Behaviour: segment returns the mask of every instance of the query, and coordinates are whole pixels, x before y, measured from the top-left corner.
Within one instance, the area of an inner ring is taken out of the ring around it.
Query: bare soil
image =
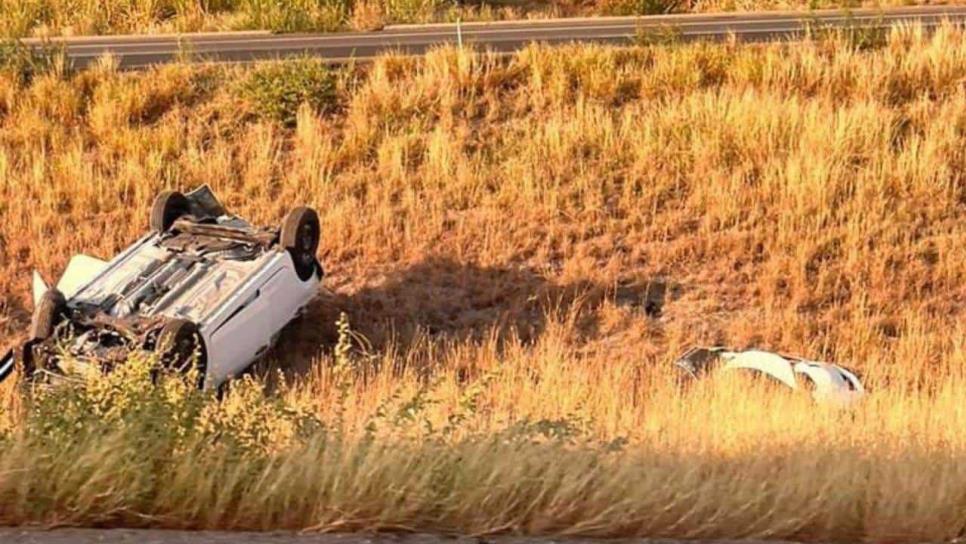
[[[641,544],[677,544],[683,541],[660,539],[608,540],[505,537],[449,537],[423,534],[407,535],[381,534],[376,535],[354,534],[301,534],[281,532],[255,533],[251,532],[184,531],[115,529],[66,529],[0,528],[0,542],[7,544],[92,544],[96,543],[139,544],[192,544],[197,543],[214,544],[227,543],[264,544],[510,544],[593,544],[599,542],[615,542]],[[762,541],[689,541],[689,544],[727,544],[731,543],[760,544]],[[769,541],[769,544],[783,544],[777,541]]]

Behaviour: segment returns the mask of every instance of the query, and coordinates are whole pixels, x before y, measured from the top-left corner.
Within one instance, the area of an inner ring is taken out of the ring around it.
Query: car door
[[[278,309],[273,307],[275,296],[282,286],[283,275],[278,271],[258,286],[253,286],[227,318],[211,333],[209,341],[209,369],[212,376],[218,382],[239,374],[252,363],[254,359],[267,348],[278,327],[276,316]]]
[[[246,293],[231,315],[209,335],[209,372],[217,382],[239,374],[267,349],[281,329],[292,320],[314,291],[314,283],[300,282],[295,276],[287,254],[280,254],[273,263],[275,271],[268,279]]]

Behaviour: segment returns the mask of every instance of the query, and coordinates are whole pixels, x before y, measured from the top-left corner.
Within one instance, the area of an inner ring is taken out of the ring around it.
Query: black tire
[[[67,312],[66,298],[61,292],[56,289],[50,289],[43,296],[33,314],[29,335],[32,340],[45,340],[51,337],[54,333],[57,326],[66,318]]]
[[[27,380],[32,379],[38,367],[38,361],[35,360],[34,349],[34,341],[29,341],[17,348],[15,355],[19,361],[22,374]]]
[[[207,368],[206,352],[198,326],[190,321],[179,319],[173,319],[165,324],[158,337],[156,351],[159,355],[161,363],[165,368],[180,373],[186,373],[193,368],[197,369],[199,373],[199,387],[203,387]]]
[[[303,281],[307,281],[313,277],[317,268],[316,254],[321,236],[320,223],[318,215],[312,208],[304,207],[298,207],[289,212],[282,224],[280,239],[281,246],[289,252],[292,257],[297,276]]]
[[[176,220],[183,216],[188,214],[190,210],[190,205],[188,200],[182,193],[174,191],[163,191],[155,199],[153,203],[150,218],[150,230],[157,232],[165,232],[173,225]]]

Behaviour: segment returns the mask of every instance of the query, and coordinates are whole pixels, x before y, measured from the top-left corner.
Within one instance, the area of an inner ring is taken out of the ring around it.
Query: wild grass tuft
[[[0,437],[0,522],[207,529],[351,531],[412,530],[459,534],[503,533],[588,537],[773,538],[818,541],[855,539],[903,542],[949,540],[964,530],[959,516],[964,478],[963,411],[958,408],[966,382],[952,377],[931,393],[882,390],[850,411],[815,408],[807,394],[790,394],[765,382],[750,382],[733,376],[687,385],[665,376],[609,400],[615,413],[601,411],[601,384],[632,379],[627,368],[593,366],[593,357],[561,352],[558,334],[570,335],[565,324],[551,338],[530,346],[514,342],[499,349],[485,341],[435,349],[447,362],[482,366],[479,373],[454,386],[451,366],[427,381],[412,373],[415,368],[372,370],[324,366],[348,384],[335,399],[312,398],[320,383],[285,386],[270,396],[250,377],[234,383],[222,400],[194,388],[195,379],[164,376],[158,384],[149,359],[135,359],[115,373],[25,392],[22,420]],[[377,407],[362,409],[365,398],[384,386],[390,389]],[[605,428],[613,416],[624,418],[618,430]],[[350,417],[367,413],[357,426]]]
[[[48,45],[40,48],[31,48],[26,46],[18,40],[0,40],[0,72],[5,73],[7,77],[17,80],[21,83],[26,83],[35,76],[50,73],[57,75],[64,76],[70,67],[63,49],[52,45]]]

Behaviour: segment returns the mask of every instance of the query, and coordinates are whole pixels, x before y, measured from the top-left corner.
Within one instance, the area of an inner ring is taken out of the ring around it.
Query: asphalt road
[[[882,28],[913,21],[931,28],[946,19],[962,25],[966,20],[966,6],[921,6],[889,9],[824,10],[808,12],[776,12],[675,15],[636,17],[611,17],[479,23],[396,26],[377,31],[316,34],[288,34],[276,35],[266,32],[242,32],[197,34],[59,38],[44,42],[34,39],[24,41],[34,48],[63,46],[74,67],[83,68],[107,53],[114,54],[123,69],[136,69],[175,59],[188,59],[205,62],[244,62],[298,55],[313,55],[332,62],[345,62],[351,59],[365,60],[390,50],[413,54],[423,53],[432,46],[447,43],[471,44],[502,52],[516,50],[531,42],[552,43],[580,42],[628,43],[643,35],[673,35],[682,40],[723,39],[733,35],[740,40],[757,41],[800,37],[809,28],[859,27]]]
[[[88,529],[61,529],[49,531],[26,529],[0,529],[0,542],[7,544],[230,544],[730,544],[783,544],[777,541],[766,542],[749,540],[737,541],[679,541],[659,539],[598,540],[513,537],[459,538],[415,534],[409,535],[322,534],[300,535],[289,533],[257,533],[201,532],[115,529],[108,530]]]

